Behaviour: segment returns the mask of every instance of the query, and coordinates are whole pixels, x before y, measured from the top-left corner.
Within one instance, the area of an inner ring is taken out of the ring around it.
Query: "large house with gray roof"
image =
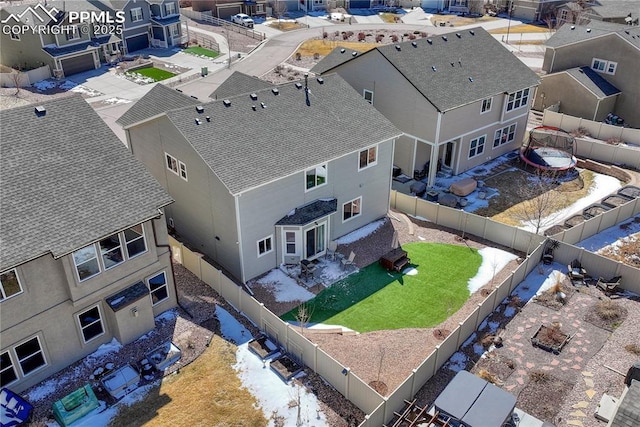
[[[336,72],[405,134],[395,144],[394,163],[408,176],[425,171],[427,175],[427,186],[433,186],[438,168],[456,175],[520,146],[524,136],[530,103],[539,79],[532,71],[482,28],[476,28],[378,47],[362,54],[338,47],[310,71],[322,74]]]
[[[389,205],[394,140],[402,133],[365,101],[339,76],[331,75],[261,89],[195,105],[177,106],[158,115],[157,103],[176,95],[176,91],[158,84],[118,120],[125,130],[130,148],[176,201],[166,209],[169,225],[196,250],[207,255],[238,280],[244,282],[282,264],[315,259],[325,254],[328,242],[386,215]],[[184,103],[192,104],[193,99],[185,97]]]
[[[585,25],[564,25],[547,41],[545,55],[542,68],[547,74],[543,76],[532,107],[538,111],[559,104],[559,111],[571,115],[597,121],[603,121],[609,113],[619,116],[630,126],[640,127],[640,84],[638,84],[637,69],[640,62],[640,27],[595,21]]]
[[[101,345],[115,338],[124,345],[155,328],[154,317],[177,304],[166,225],[162,211],[173,199],[129,152],[89,105],[79,96],[70,96],[42,103],[0,111],[1,147],[0,170],[0,201],[2,213],[0,224],[0,362],[0,378],[2,385],[20,392],[93,352]]]

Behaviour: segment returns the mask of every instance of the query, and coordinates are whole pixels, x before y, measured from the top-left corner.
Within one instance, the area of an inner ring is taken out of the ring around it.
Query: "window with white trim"
[[[567,22],[568,16],[568,12],[566,9],[561,9],[560,11],[559,23]]]
[[[68,41],[76,40],[80,38],[80,32],[77,26],[70,26],[72,27],[67,27],[65,30],[65,39]],[[72,30],[70,31],[67,30]]]
[[[285,234],[285,250],[286,254],[291,255],[295,255],[296,253],[296,233],[293,231],[286,231]]]
[[[178,161],[179,169],[179,174],[183,180],[188,181],[186,163],[185,165],[182,161]]]
[[[258,255],[259,257],[269,253],[273,251],[273,237],[272,235],[257,241],[257,245]]]
[[[99,306],[95,306],[77,315],[84,343],[87,343],[96,338],[104,334],[104,330],[101,317]]]
[[[617,64],[616,62],[608,61],[607,66],[605,73],[608,74],[615,75],[616,67],[617,69]]]
[[[3,387],[8,385],[12,383],[18,379],[18,377],[12,360],[8,351],[4,351],[0,356],[0,383]]]
[[[84,281],[97,275],[104,271],[124,262],[144,252],[147,250],[143,226],[139,224],[119,233],[114,234],[91,245],[85,247],[73,252],[72,256],[79,281]],[[124,242],[125,250],[123,250],[122,242]]]
[[[176,13],[176,9],[175,4],[174,2],[170,2],[165,4],[165,16],[172,15]]]
[[[511,142],[515,139],[516,123],[505,127],[501,129],[496,130],[493,143],[494,148],[498,147],[501,145],[506,144]]]
[[[132,23],[133,22],[137,22],[142,20],[143,19],[143,15],[142,8],[138,7],[140,8],[134,8],[130,10],[130,15]]]
[[[374,102],[373,101],[374,92],[370,90],[364,89],[363,92],[363,96],[365,100],[369,103],[373,105]]]
[[[40,342],[39,338],[36,336],[14,347],[14,351],[17,359],[17,363],[20,367],[23,376],[26,376],[35,371],[43,367],[47,364]]]
[[[591,68],[596,71],[604,72],[607,66],[607,61],[605,60],[600,59],[596,58],[593,58]]]
[[[18,277],[16,269],[11,269],[0,274],[0,301],[4,301],[6,299],[19,294],[23,292],[23,290]]]
[[[485,113],[490,111],[491,110],[492,98],[487,98],[482,101],[481,112],[481,113]]]
[[[506,110],[507,112],[527,105],[529,96],[529,88],[515,92],[511,93],[508,96],[507,108]]]
[[[471,158],[479,155],[483,153],[486,138],[486,134],[482,136],[471,140],[470,145],[469,154],[469,158]]]
[[[147,281],[150,292],[151,299],[154,306],[169,298],[168,286],[165,272],[164,271],[148,279]]]
[[[359,156],[359,169],[363,169],[377,164],[377,145],[364,150],[360,151]]]
[[[342,212],[343,210],[343,222],[344,222],[353,218],[361,215],[361,208],[362,196],[343,204]]]
[[[165,153],[166,163],[166,167],[173,172],[178,175],[179,174],[178,169],[178,162],[176,158],[167,153]]]
[[[305,189],[310,190],[314,188],[319,187],[327,183],[327,164],[323,164],[314,168],[309,169],[305,171],[305,175],[306,185]]]

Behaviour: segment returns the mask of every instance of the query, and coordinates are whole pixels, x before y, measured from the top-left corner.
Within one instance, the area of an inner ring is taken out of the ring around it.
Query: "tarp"
[[[438,397],[434,403],[437,410],[446,415],[463,422],[466,427],[501,427],[504,422],[511,418],[516,402],[515,396],[480,378],[466,371],[460,371]]]

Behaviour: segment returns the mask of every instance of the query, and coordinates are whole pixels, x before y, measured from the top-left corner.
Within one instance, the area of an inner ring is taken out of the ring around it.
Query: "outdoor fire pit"
[[[561,331],[559,326],[553,325],[551,326],[541,325],[531,339],[532,345],[536,346],[540,348],[558,355],[564,346],[566,345],[571,338],[569,335]]]

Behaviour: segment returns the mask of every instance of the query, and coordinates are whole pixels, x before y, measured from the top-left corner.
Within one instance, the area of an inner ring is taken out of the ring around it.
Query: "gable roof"
[[[640,1],[636,0],[598,0],[594,5],[590,6],[591,11],[603,18],[624,18],[631,14],[637,18],[637,13],[640,8]]]
[[[125,113],[115,121],[123,127],[127,127],[133,124],[163,113],[171,109],[200,104],[198,100],[183,94],[158,82],[152,89],[125,112]]]
[[[277,221],[275,225],[283,226],[288,225],[305,225],[311,222],[328,215],[337,211],[337,199],[332,198],[330,199],[319,199],[296,208],[278,221]]]
[[[546,47],[556,48],[597,38],[609,35],[616,35],[625,40],[640,50],[640,27],[600,21],[596,20],[592,20],[589,24],[583,25],[572,25],[566,24],[561,26],[546,42]]]
[[[361,54],[360,52],[339,46],[335,48],[311,69],[310,71],[317,74],[321,74],[356,57]]]
[[[501,93],[509,93],[540,84],[538,76],[499,42],[481,27],[396,44],[381,46],[356,57],[351,62],[377,51],[429,101],[437,110],[444,112]]]
[[[565,72],[583,85],[598,98],[602,99],[602,98],[621,93],[621,91],[596,72],[589,67],[585,66],[566,70]]]
[[[51,252],[54,257],[59,257],[110,234],[158,216],[158,209],[172,202],[171,198],[138,160],[134,158],[92,108],[79,95],[51,100],[41,104],[46,110],[46,114],[36,114],[33,104],[0,111],[1,147],[0,170],[0,210],[2,217],[0,224],[0,270],[6,269]]]
[[[274,85],[268,82],[252,76],[236,71],[234,71],[231,75],[220,84],[216,90],[209,95],[210,98],[215,99],[220,99],[245,93],[249,93],[260,90],[272,87]]]
[[[226,106],[224,101],[213,101],[202,105],[202,112],[198,113],[193,106],[166,112],[167,117],[189,142],[233,195],[240,193],[381,142],[397,137],[402,134],[380,113],[368,103],[338,75],[331,75],[321,80],[309,79],[309,95],[305,96],[304,82],[293,82],[278,86],[276,95],[273,88],[254,91],[258,99],[254,100],[247,94],[230,98],[230,105]],[[200,118],[200,124],[196,124],[195,118]],[[208,116],[211,122],[204,120]]]

